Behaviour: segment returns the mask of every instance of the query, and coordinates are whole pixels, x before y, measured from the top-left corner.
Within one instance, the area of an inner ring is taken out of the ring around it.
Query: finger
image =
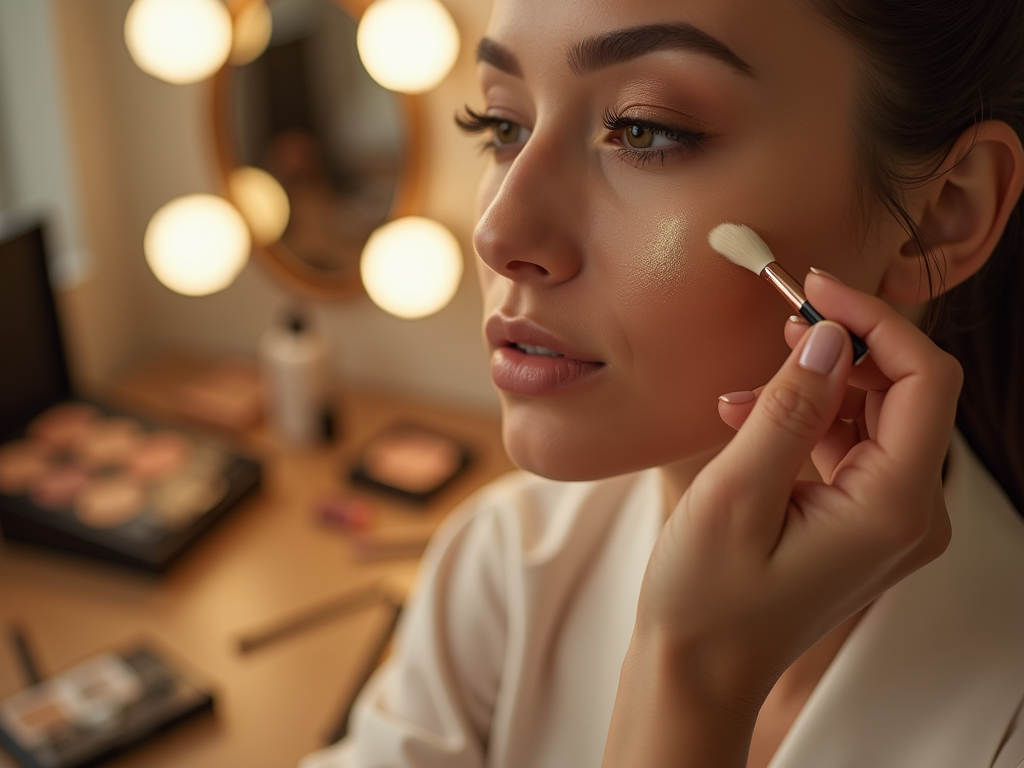
[[[719,396],[718,408],[720,416],[725,423],[737,431],[752,411],[758,395],[763,387],[750,391],[738,391]],[[866,394],[865,390],[855,387],[847,387],[837,418],[849,421],[857,419],[863,415]]]
[[[859,418],[863,414],[867,391],[858,387],[848,386],[844,394],[838,417],[845,420],[854,420]]]
[[[818,473],[826,483],[831,484],[832,478],[838,465],[843,461],[849,452],[861,439],[859,429],[856,423],[849,421],[837,419],[812,451],[811,458]]]
[[[876,365],[869,355],[861,364],[851,371],[850,383],[862,389],[874,391],[886,391],[892,382],[879,371]],[[784,328],[784,338],[792,350],[811,326],[800,316],[794,315],[789,317]]]
[[[866,341],[871,351],[869,359],[881,375],[893,383],[887,389],[879,411],[873,437],[888,459],[895,461],[901,472],[922,473],[940,465],[947,449],[953,426],[957,399],[962,381],[962,372],[954,359],[934,345],[919,329],[879,298],[863,294],[829,277],[811,273],[804,284],[808,299],[823,313],[841,323]]]
[[[837,414],[845,392],[847,379],[852,362],[852,351],[848,333],[836,323],[826,321],[817,324],[805,335],[777,373],[764,388],[737,434],[715,460],[721,469],[720,476],[734,483],[730,491],[733,498],[747,496],[753,511],[767,508],[781,511],[777,516],[760,515],[763,525],[780,525],[796,477],[817,442],[826,434]]]
[[[723,421],[735,430],[740,428],[753,409],[757,395],[757,391],[739,391],[720,396],[718,406],[719,414]]]
[[[785,339],[790,348],[794,348],[799,341],[810,327],[808,323],[799,315],[791,315],[785,323],[784,332]]]

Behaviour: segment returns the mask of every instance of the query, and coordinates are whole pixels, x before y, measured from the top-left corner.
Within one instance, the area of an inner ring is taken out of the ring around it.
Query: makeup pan
[[[396,425],[380,433],[366,444],[350,471],[350,477],[353,482],[399,495],[411,501],[424,502],[458,475],[469,464],[470,454],[466,448],[453,439],[429,429],[414,425]]]
[[[84,427],[74,443],[72,450],[84,465],[96,468],[123,466],[135,450],[139,447],[141,435],[140,424],[134,420],[124,417],[113,416],[97,418]]]
[[[82,522],[95,528],[109,528],[121,525],[137,517],[145,505],[145,492],[141,484],[137,481],[122,475],[115,475],[88,480],[74,500],[74,512]]]
[[[39,478],[46,473],[48,465],[47,452],[44,446],[33,441],[19,440],[0,446],[0,494],[19,494],[27,492]]]
[[[69,450],[82,439],[85,432],[100,413],[95,407],[84,403],[65,403],[49,409],[31,421],[26,431],[28,437],[56,450]]]
[[[189,445],[187,440],[178,433],[164,431],[151,434],[140,440],[135,451],[128,461],[129,472],[143,480],[156,480],[173,475],[181,470],[189,460]]]
[[[69,508],[82,489],[90,479],[90,474],[83,468],[68,464],[56,464],[51,466],[31,485],[30,500],[41,508],[49,510],[58,510]]]

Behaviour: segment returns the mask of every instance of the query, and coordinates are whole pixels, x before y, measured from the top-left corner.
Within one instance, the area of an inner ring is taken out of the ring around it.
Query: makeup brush
[[[730,223],[723,223],[714,228],[709,235],[709,242],[712,248],[730,261],[760,276],[773,285],[783,296],[811,325],[826,319],[807,301],[802,287],[775,259],[770,249],[758,235],[747,226]],[[850,333],[853,346],[853,364],[858,365],[868,356],[869,350],[864,341],[854,334]]]

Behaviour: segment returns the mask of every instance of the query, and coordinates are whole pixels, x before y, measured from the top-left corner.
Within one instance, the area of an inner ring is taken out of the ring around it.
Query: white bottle
[[[272,326],[263,334],[260,343],[260,357],[266,393],[266,411],[271,426],[282,439],[296,446],[309,445],[330,438],[333,427],[327,366],[327,346],[323,338],[307,325],[301,314],[293,313],[286,318],[285,323]]]

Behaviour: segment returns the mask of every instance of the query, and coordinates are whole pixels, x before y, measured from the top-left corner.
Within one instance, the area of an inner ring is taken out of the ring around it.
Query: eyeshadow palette
[[[164,570],[193,540],[259,484],[260,466],[227,450],[209,439],[146,423],[138,419],[85,402],[71,401],[51,406],[28,424],[23,434],[0,445],[0,526],[6,539],[49,546],[157,572]]]
[[[156,733],[189,717],[213,709],[213,696],[149,646],[140,646],[123,653],[102,653],[52,678],[24,689],[0,702],[0,743],[26,768],[86,768],[151,737]]]
[[[259,485],[261,472],[258,463],[233,453],[212,439],[164,427],[76,398],[69,374],[54,296],[49,283],[43,227],[36,221],[0,221],[0,503],[0,527],[6,540],[35,543],[160,573],[219,518]]]

